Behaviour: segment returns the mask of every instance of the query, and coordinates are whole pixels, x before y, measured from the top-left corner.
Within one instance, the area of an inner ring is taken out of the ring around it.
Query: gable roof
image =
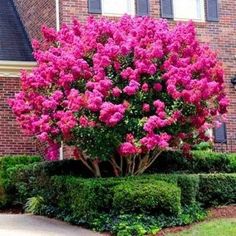
[[[0,0],[0,60],[17,61],[33,61],[32,50],[31,45],[28,38],[22,23],[16,10],[12,0]]]

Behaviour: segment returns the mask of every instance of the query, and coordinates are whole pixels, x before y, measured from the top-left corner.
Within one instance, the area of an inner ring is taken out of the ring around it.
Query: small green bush
[[[199,188],[198,201],[202,203],[206,207],[231,204],[236,202],[236,174],[201,174],[200,177]]]
[[[213,144],[209,142],[202,142],[198,144],[193,147],[193,151],[194,150],[209,151],[213,149]]]
[[[153,181],[149,183],[128,182],[122,183],[115,187],[114,190],[113,205],[112,203],[113,208],[119,211],[124,212],[155,212],[171,214],[175,215],[180,213],[181,207],[181,190],[176,186],[172,184],[162,181]]]
[[[45,211],[47,215],[54,214],[58,217],[58,213],[70,216],[70,221],[78,221],[78,219],[87,221],[96,215],[101,213],[118,212],[125,210],[127,204],[130,207],[129,212],[161,212],[176,214],[180,213],[181,205],[181,190],[175,185],[161,181],[151,181],[140,182],[140,181],[127,178],[90,179],[85,179],[69,176],[54,176],[45,184],[44,188],[35,186],[38,189],[33,191],[35,195],[43,197],[44,201],[47,205]],[[137,186],[136,194],[128,199],[128,197],[125,193],[127,186]],[[29,191],[26,189],[22,190],[22,184],[19,192],[25,197],[24,191]],[[139,196],[139,200],[135,199]],[[55,211],[53,214],[52,209]]]
[[[43,197],[39,196],[37,196],[29,198],[25,206],[25,210],[27,213],[36,214],[41,214],[42,206],[43,208],[44,201]]]

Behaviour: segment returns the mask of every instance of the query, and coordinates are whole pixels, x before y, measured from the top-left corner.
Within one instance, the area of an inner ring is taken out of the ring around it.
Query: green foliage
[[[53,202],[54,206],[58,204],[59,208],[63,209],[67,209],[72,212],[72,215],[77,218],[81,218],[88,219],[94,215],[100,212],[109,212],[111,209],[112,197],[113,199],[112,190],[113,186],[117,185],[119,181],[106,179],[89,179],[87,180],[79,178],[71,177],[62,177],[56,176],[51,179],[51,183],[54,189],[56,189],[56,196],[57,194],[56,202]],[[56,198],[52,198],[53,201]]]
[[[21,155],[23,156],[9,156],[1,157],[0,160],[0,207],[4,207],[9,204],[14,200],[14,190],[12,189],[10,177],[12,169],[28,165],[31,163],[33,163],[41,161],[41,158],[36,156],[27,156]]]
[[[10,168],[15,167],[19,165],[27,165],[33,163],[42,161],[41,160],[41,158],[37,156],[27,156],[21,155],[23,156],[8,156],[0,157],[0,176],[3,178],[7,178],[7,170]]]
[[[184,207],[182,212],[178,215],[172,216],[167,216],[163,214],[159,215],[151,214],[153,215],[147,214],[128,214],[130,213],[114,215],[108,214],[100,214],[94,217],[89,223],[89,227],[97,231],[105,232],[110,232],[115,235],[127,236],[146,235],[156,235],[161,228],[169,227],[179,225],[185,225],[201,221],[205,219],[207,215],[205,210],[195,204],[187,207]]]
[[[151,167],[148,173],[170,173],[175,172],[198,173],[212,173],[219,172],[232,173],[236,172],[236,154],[219,153],[210,151],[204,151],[199,150],[195,151],[192,151],[192,157],[185,157],[182,153],[178,151],[172,152],[171,151],[162,153]]]
[[[232,160],[232,159],[236,160],[236,154],[219,153],[213,152],[199,151],[195,151],[193,152],[193,156],[192,169],[193,169],[195,173],[206,173],[225,172],[227,173],[236,172],[236,161],[235,164]]]
[[[213,146],[212,147],[212,143],[206,142],[202,142],[198,144],[193,147],[193,151],[194,150],[209,151],[212,150]]]
[[[28,213],[37,214],[41,214],[42,207],[44,203],[44,199],[40,196],[37,196],[29,198],[25,206],[25,211]]]
[[[134,180],[139,177],[139,181],[146,181],[150,182],[154,180],[160,180],[177,185],[181,190],[181,201],[182,205],[187,205],[194,204],[196,201],[196,197],[198,192],[199,180],[199,176],[194,174],[154,174],[152,175],[145,175],[138,177],[134,178]]]
[[[163,212],[167,214],[173,214],[175,215],[179,213],[181,209],[181,193],[180,189],[176,186],[172,184],[162,181],[151,181],[148,183],[127,182],[120,184],[114,188],[113,207],[115,209],[122,212]]]
[[[236,174],[212,174],[208,175],[203,173],[200,177],[198,200],[198,201],[205,205],[206,207],[222,205],[236,203]]]
[[[97,231],[102,231],[100,232],[106,231],[110,232],[115,235],[120,236],[131,236],[156,235],[159,231],[161,228],[158,226],[159,224],[158,220],[154,217],[149,215],[139,214],[124,214],[116,215],[104,214],[100,214],[102,215],[97,215],[90,223],[90,227],[96,230]]]
[[[97,157],[98,153],[100,153],[99,158],[104,161],[107,160],[112,156],[113,156],[116,151],[116,145],[119,145],[122,141],[123,136],[117,131],[119,131],[121,127],[119,126],[112,129],[109,129],[111,128],[104,126],[102,126],[96,129],[89,127],[83,128],[85,127],[78,127],[74,129],[74,133],[78,139],[78,143],[75,144],[82,150],[87,150],[87,155],[92,158],[93,157]],[[83,140],[83,142],[80,141]]]
[[[183,174],[181,175],[177,175],[177,184],[181,189],[182,201],[182,205],[191,205],[196,203],[196,199],[199,189],[199,176],[197,175],[191,175]]]
[[[200,204],[205,207],[231,203],[236,203],[236,174],[158,174],[119,178],[82,178],[80,175],[72,166],[80,162],[72,161],[63,161],[65,162],[43,163],[37,163],[26,166],[21,165],[9,169],[8,173],[11,183],[15,188],[15,192],[16,200],[24,204],[28,201],[28,209],[32,207],[31,211],[35,211],[35,213],[57,218],[62,219],[68,222],[101,231],[109,231],[116,235],[154,235],[161,228],[168,226],[183,225],[204,219],[206,213],[197,205]],[[67,169],[62,167],[67,165]]]
[[[79,175],[78,171],[81,167],[81,163],[79,161],[65,160],[66,161],[46,162],[34,163],[27,165],[18,165],[14,167],[7,170],[8,177],[6,187],[9,195],[14,195],[15,199],[18,203],[25,204],[28,198],[38,195],[42,195],[43,190],[40,189],[44,188],[48,183],[51,176],[56,175],[64,175],[68,174]]]

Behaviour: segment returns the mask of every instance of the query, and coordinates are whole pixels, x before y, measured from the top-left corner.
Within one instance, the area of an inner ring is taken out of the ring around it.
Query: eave
[[[20,77],[20,74],[22,70],[25,70],[30,72],[36,66],[36,62],[22,61],[12,61],[0,60],[0,77]]]

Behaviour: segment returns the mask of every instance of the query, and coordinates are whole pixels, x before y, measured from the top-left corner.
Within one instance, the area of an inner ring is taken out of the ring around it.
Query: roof
[[[26,32],[17,12],[14,5],[12,0],[0,0],[0,60],[17,61],[34,61],[32,54],[32,48]]]

